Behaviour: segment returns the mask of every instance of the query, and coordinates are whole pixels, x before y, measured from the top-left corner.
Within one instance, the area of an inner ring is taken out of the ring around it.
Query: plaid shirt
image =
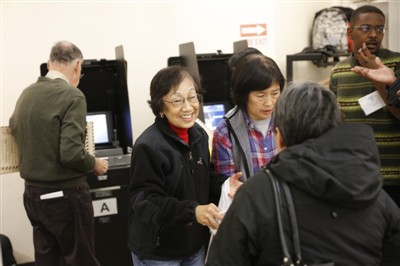
[[[244,111],[244,115],[246,120],[247,129],[252,157],[253,169],[253,174],[257,173],[261,166],[265,165],[271,161],[273,157],[278,153],[275,145],[272,122],[269,123],[267,134],[265,138],[261,132],[259,132],[253,122],[249,119],[247,114]],[[233,158],[231,136],[229,136],[229,131],[225,119],[221,119],[217,127],[214,132],[212,150],[212,160],[216,172],[228,176],[232,176],[235,172],[244,171],[244,169],[236,169]]]

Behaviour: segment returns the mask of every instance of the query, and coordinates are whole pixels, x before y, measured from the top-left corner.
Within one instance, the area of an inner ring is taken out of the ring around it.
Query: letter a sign
[[[113,215],[118,213],[117,208],[117,202],[116,198],[106,198],[108,199],[97,200],[93,201],[94,215],[94,217],[98,217],[102,216]]]

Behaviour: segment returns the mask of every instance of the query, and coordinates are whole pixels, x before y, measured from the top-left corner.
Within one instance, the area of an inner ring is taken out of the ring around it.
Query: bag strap
[[[275,204],[277,215],[278,226],[282,249],[284,257],[283,260],[283,266],[303,265],[300,247],[300,244],[296,216],[293,202],[289,187],[284,181],[280,182],[273,176],[269,170],[265,168],[265,171],[271,182],[273,188],[274,194]],[[283,228],[282,209],[282,201],[283,199],[281,191],[281,184],[285,194],[288,207],[290,220],[292,231],[292,237],[293,245],[295,253],[295,263],[293,263],[292,258],[289,252]]]
[[[282,181],[281,183],[286,197],[286,199],[288,206],[289,215],[291,223],[292,229],[292,233],[293,243],[296,260],[296,265],[302,263],[302,258],[300,246],[300,240],[298,230],[297,220],[292,197],[290,190],[286,182]]]
[[[273,188],[275,201],[280,239],[284,256],[282,266],[308,266],[303,261],[301,253],[300,245],[300,241],[296,216],[293,200],[290,190],[289,186],[282,180],[278,180],[265,166],[263,168],[270,180]],[[283,229],[282,208],[282,201],[284,200],[280,189],[281,185],[285,196],[288,208],[289,216],[292,232],[292,241],[295,254],[295,260],[294,264],[288,249]],[[309,266],[335,266],[334,262],[329,261],[325,262],[312,264]]]

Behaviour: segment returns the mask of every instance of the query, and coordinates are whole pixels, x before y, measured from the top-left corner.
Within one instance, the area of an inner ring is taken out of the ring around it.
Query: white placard
[[[98,217],[102,216],[113,215],[118,214],[117,205],[117,199],[115,198],[106,198],[108,199],[94,200],[93,203],[94,213],[94,217]]]
[[[359,99],[358,101],[360,105],[366,116],[380,109],[386,105],[385,103],[377,91],[374,92],[369,94]]]

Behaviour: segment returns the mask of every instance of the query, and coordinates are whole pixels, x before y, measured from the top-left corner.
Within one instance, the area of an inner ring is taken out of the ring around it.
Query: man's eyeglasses
[[[199,94],[192,94],[185,98],[181,96],[176,96],[172,99],[169,101],[165,100],[165,102],[171,103],[174,107],[179,107],[183,106],[186,100],[190,103],[197,103],[201,99],[201,95]]]
[[[361,32],[366,33],[366,34],[371,32],[373,28],[374,29],[377,34],[381,34],[385,33],[386,27],[382,25],[377,26],[373,26],[368,24],[362,24],[364,25],[357,26],[353,26],[353,28],[356,28],[361,30]]]

